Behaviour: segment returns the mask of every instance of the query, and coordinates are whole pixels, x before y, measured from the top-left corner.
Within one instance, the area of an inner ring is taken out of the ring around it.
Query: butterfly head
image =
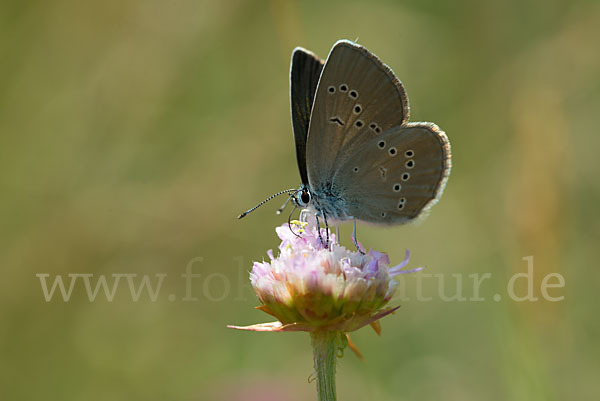
[[[300,207],[301,208],[305,208],[309,206],[311,204],[312,200],[312,196],[310,191],[308,187],[304,185],[303,186],[299,188],[293,196],[293,200],[296,206]]]

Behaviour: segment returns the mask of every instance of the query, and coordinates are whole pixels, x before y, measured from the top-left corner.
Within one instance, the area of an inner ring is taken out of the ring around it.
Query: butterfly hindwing
[[[348,213],[360,220],[384,224],[397,224],[413,220],[435,203],[441,195],[451,168],[449,141],[444,133],[433,123],[412,123],[394,127],[371,139],[361,149],[347,155],[336,170],[335,183],[342,191],[342,195],[346,200]]]

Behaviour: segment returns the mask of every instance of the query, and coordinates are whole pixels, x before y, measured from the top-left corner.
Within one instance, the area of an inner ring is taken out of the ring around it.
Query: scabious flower
[[[393,278],[402,273],[410,273],[421,269],[403,270],[409,259],[408,250],[404,262],[390,268],[388,255],[372,250],[365,254],[350,250],[337,243],[335,234],[331,234],[329,250],[325,245],[326,229],[322,229],[319,237],[314,218],[306,222],[294,221],[290,228],[287,223],[275,228],[281,242],[276,258],[272,250],[267,251],[269,261],[255,262],[250,275],[251,283],[261,303],[259,309],[277,318],[278,322],[243,327],[229,326],[238,329],[261,331],[308,331],[325,330],[347,333],[379,320],[399,307],[386,307],[399,284]]]

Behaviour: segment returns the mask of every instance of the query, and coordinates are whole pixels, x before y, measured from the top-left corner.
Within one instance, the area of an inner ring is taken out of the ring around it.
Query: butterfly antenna
[[[283,211],[291,199],[292,199],[293,195],[290,195],[286,201],[284,203],[276,212],[277,215],[280,215]]]
[[[289,193],[297,191],[297,189],[287,189],[289,190],[284,190],[275,194],[272,195],[252,208],[244,212],[238,216],[238,220],[244,217],[272,199],[280,195],[285,193],[289,194]]]
[[[294,231],[291,224],[291,218],[293,214],[297,208],[297,206],[295,206],[290,213],[288,217],[288,226],[290,230],[293,234],[299,238],[302,237]]]

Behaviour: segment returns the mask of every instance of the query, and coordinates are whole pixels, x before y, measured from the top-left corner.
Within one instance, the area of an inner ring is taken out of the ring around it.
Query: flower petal
[[[314,331],[316,328],[296,323],[288,324],[285,325],[278,321],[275,322],[264,323],[247,326],[243,326],[227,325],[227,327],[232,329],[248,331],[271,332],[308,331]]]

